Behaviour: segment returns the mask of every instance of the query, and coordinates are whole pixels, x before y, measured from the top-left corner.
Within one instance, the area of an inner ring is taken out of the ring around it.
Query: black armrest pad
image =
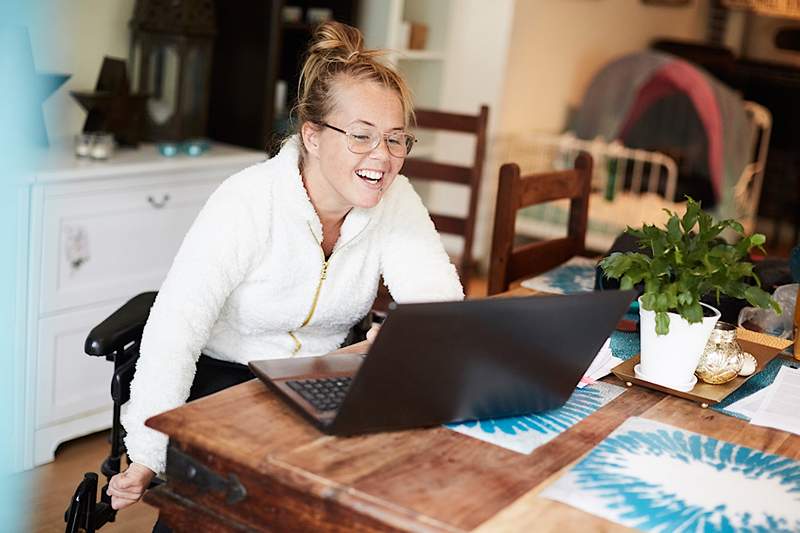
[[[111,394],[112,398],[117,404],[121,405],[127,402],[130,398],[130,386],[135,373],[135,369],[138,358],[138,354],[126,362],[116,369],[112,378],[111,389]]]
[[[91,330],[85,342],[85,353],[94,356],[107,356],[131,342],[139,339],[157,294],[155,291],[140,294],[132,298],[97,326]]]

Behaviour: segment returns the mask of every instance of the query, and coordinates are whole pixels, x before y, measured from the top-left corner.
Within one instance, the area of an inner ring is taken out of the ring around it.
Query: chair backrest
[[[734,191],[735,207],[735,218],[743,224],[746,233],[754,232],[763,183],[772,125],[772,115],[766,107],[751,101],[744,101],[744,108],[751,131],[750,144],[750,158],[735,185]]]
[[[464,240],[463,250],[456,265],[466,290],[473,263],[472,253],[478,198],[486,149],[486,134],[489,110],[487,105],[482,105],[477,115],[458,114],[418,108],[415,113],[418,129],[466,133],[474,134],[476,139],[473,158],[471,167],[439,162],[423,158],[411,157],[406,160],[403,169],[403,174],[412,179],[434,181],[440,181],[462,185],[469,188],[468,210],[465,217],[460,217],[431,213],[431,217],[439,233],[452,234],[462,236]]]
[[[521,177],[519,165],[512,163],[501,166],[496,208],[488,285],[488,293],[492,295],[508,290],[510,282],[526,276],[534,276],[547,271],[584,251],[587,226],[592,169],[592,157],[583,151],[575,160],[575,168],[570,170],[532,174]],[[566,237],[532,243],[514,249],[514,240],[517,211],[521,208],[561,199],[570,199],[570,209]]]

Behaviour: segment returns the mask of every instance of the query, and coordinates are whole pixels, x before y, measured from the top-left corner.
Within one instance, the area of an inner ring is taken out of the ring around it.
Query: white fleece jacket
[[[218,359],[245,364],[252,360],[327,353],[341,346],[349,329],[370,310],[382,275],[395,301],[401,302],[463,299],[463,289],[425,207],[405,177],[398,176],[375,208],[367,209],[353,208],[346,217],[323,279],[322,226],[304,187],[298,168],[297,138],[289,140],[275,158],[245,169],[224,181],[210,197],[187,234],[156,299],[142,337],[141,353],[122,420],[127,433],[125,441],[131,459],[158,473],[165,469],[167,436],[144,426],[145,419],[183,404],[188,397],[201,351]],[[318,301],[308,324],[302,326],[311,312],[319,285]]]

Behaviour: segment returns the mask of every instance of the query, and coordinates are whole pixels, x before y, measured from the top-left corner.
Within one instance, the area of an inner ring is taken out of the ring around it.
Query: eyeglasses
[[[374,127],[367,125],[356,125],[344,130],[333,126],[327,123],[321,125],[335,131],[345,134],[347,138],[348,149],[353,153],[358,154],[362,154],[370,152],[378,146],[382,138],[385,139],[390,155],[400,158],[406,157],[410,152],[414,144],[418,141],[412,134],[401,131],[397,131],[389,133],[381,133]]]

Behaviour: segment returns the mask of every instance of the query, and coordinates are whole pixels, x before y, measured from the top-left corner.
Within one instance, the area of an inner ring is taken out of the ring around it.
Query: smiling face
[[[353,207],[369,208],[377,205],[383,194],[389,187],[401,169],[404,159],[391,155],[383,138],[375,149],[359,155],[348,150],[348,140],[345,134],[326,127],[306,122],[301,130],[306,152],[303,171],[303,179],[314,207],[322,218],[343,216]],[[353,80],[341,80],[334,84],[334,104],[331,112],[324,121],[334,127],[352,132],[372,126],[383,134],[404,130],[404,116],[401,102],[396,92],[373,81]]]

